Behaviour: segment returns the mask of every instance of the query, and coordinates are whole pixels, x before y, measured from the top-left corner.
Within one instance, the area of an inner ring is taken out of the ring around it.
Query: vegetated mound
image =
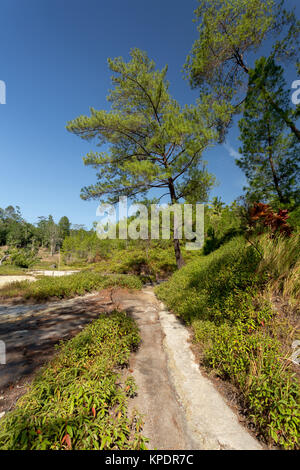
[[[69,298],[102,289],[115,286],[133,289],[141,289],[142,283],[137,276],[113,275],[107,276],[97,273],[89,271],[85,271],[66,276],[60,277],[45,276],[32,283],[28,281],[21,281],[12,283],[0,289],[0,298],[5,299],[17,297],[37,301],[44,301],[53,298]]]
[[[180,316],[192,327],[196,343],[200,346],[202,354],[202,363],[220,377],[233,383],[240,391],[249,417],[266,441],[270,444],[275,443],[287,449],[299,448],[299,435],[298,431],[300,422],[299,402],[300,394],[299,385],[293,372],[293,365],[286,354],[286,344],[281,343],[282,336],[289,338],[291,347],[295,335],[288,318],[278,321],[278,314],[264,293],[275,289],[291,293],[296,297],[299,293],[299,235],[295,234],[290,240],[261,238],[257,240],[257,246],[250,246],[243,237],[237,237],[210,254],[190,263],[174,274],[170,280],[157,288],[156,293],[174,313]],[[292,281],[293,288],[288,289]],[[288,355],[292,354],[291,348]]]

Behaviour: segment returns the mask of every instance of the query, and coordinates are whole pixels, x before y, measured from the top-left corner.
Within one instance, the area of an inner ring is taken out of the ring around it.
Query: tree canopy
[[[199,37],[195,42],[185,64],[185,68],[192,87],[199,88],[201,97],[206,95],[222,104],[227,111],[227,119],[223,121],[224,126],[228,125],[233,114],[241,110],[240,106],[245,98],[251,67],[249,63],[251,53],[255,55],[258,49],[266,39],[273,37],[273,44],[269,56],[274,59],[296,60],[299,53],[299,42],[300,24],[293,11],[285,10],[283,1],[267,0],[199,0],[199,5],[195,12],[198,25]],[[256,84],[265,94],[266,98],[280,119],[282,119],[300,141],[300,131],[296,125],[296,116],[292,116],[270,95],[265,87],[264,80],[265,75],[262,73],[261,77],[257,77]]]
[[[112,79],[113,87],[108,97],[111,107],[110,111],[90,109],[90,116],[81,116],[68,123],[67,130],[87,140],[96,139],[99,146],[106,145],[107,149],[102,152],[90,152],[84,159],[84,163],[97,169],[97,183],[82,189],[82,199],[94,198],[115,203],[121,195],[133,198],[141,195],[145,196],[151,188],[166,188],[171,202],[175,203],[181,199],[197,198],[199,203],[206,200],[214,179],[205,168],[205,164],[202,159],[202,152],[219,137],[211,124],[212,114],[207,106],[180,106],[178,102],[170,96],[168,83],[166,79],[167,67],[157,70],[155,64],[144,52],[134,48],[131,52],[131,59],[126,63],[122,57],[107,60],[113,74]],[[180,256],[177,252],[178,263]]]
[[[265,85],[268,91],[272,96],[276,96],[277,103],[283,108],[289,109],[290,98],[283,75],[283,68],[275,64],[274,60],[267,59],[263,57],[256,62],[255,68],[251,71],[247,96],[245,102],[243,117],[239,123],[241,133],[240,138],[243,144],[240,150],[241,156],[236,162],[245,173],[249,184],[247,191],[247,198],[257,202],[261,201],[270,202],[275,206],[288,204],[291,208],[299,203],[299,183],[300,143],[285,125],[284,121],[280,120],[261,89],[256,86],[256,77],[261,75],[262,68],[265,74]]]

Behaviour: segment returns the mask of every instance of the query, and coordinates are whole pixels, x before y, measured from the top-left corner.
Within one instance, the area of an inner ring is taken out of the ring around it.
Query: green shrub
[[[34,381],[29,391],[18,401],[15,409],[7,414],[0,422],[0,450],[57,450],[71,448],[75,450],[146,449],[145,438],[140,434],[141,422],[139,416],[127,417],[128,390],[118,385],[119,377],[118,368],[127,365],[131,350],[137,347],[140,339],[137,327],[134,322],[123,313],[117,312],[110,315],[104,315],[84,329],[81,333],[71,340],[60,345],[58,354]],[[134,388],[133,378],[126,380],[132,392]]]
[[[28,268],[33,265],[37,261],[37,257],[36,252],[32,251],[31,249],[21,248],[12,248],[9,253],[10,253],[9,263],[22,268]]]
[[[69,298],[79,295],[83,295],[90,292],[114,286],[125,287],[132,289],[139,289],[143,286],[141,280],[135,276],[115,275],[105,276],[89,271],[64,276],[56,277],[45,276],[37,280],[36,282],[22,281],[12,283],[0,289],[0,297],[6,298],[22,296],[25,299],[33,299],[37,301],[43,301],[53,297],[60,298]]]

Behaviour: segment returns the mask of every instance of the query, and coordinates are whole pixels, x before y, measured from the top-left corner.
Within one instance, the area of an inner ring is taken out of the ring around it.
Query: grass
[[[17,266],[11,265],[1,265],[0,268],[0,276],[3,275],[7,276],[20,275],[26,274],[27,270],[28,269],[21,268]]]
[[[190,263],[174,274],[169,281],[159,286],[156,291],[159,297],[178,315],[191,325],[194,332],[195,341],[200,349],[203,365],[215,374],[235,385],[243,398],[243,404],[247,409],[249,418],[256,426],[258,432],[268,444],[276,444],[285,449],[299,449],[299,437],[300,413],[299,408],[300,390],[290,362],[284,354],[279,335],[274,326],[277,315],[272,306],[262,294],[273,278],[275,266],[273,259],[268,265],[268,257],[262,260],[254,247],[248,246],[242,237],[237,237],[208,256],[204,256]],[[283,267],[275,273],[278,279],[282,275],[282,289],[290,271],[283,275]],[[293,241],[289,241],[286,248],[287,252],[293,252]],[[285,253],[286,258],[292,259],[291,268],[296,258]],[[291,344],[295,338],[291,335],[289,339]],[[282,260],[284,267],[290,264]],[[280,258],[284,257],[282,247]],[[280,262],[278,258],[277,263],[278,270]],[[266,247],[265,252],[270,253]]]
[[[156,243],[152,241],[148,246],[147,242],[142,242],[138,245],[131,246],[126,249],[114,249],[110,254],[109,258],[104,258],[100,261],[86,267],[86,271],[92,269],[94,272],[104,273],[132,274],[138,276],[143,280],[155,281],[158,279],[165,279],[171,276],[177,269],[173,245],[168,242],[164,243],[160,242]],[[191,251],[186,251],[183,243],[182,248],[182,254],[186,262],[194,258],[199,254]]]
[[[283,298],[287,300],[293,308],[300,309],[300,233],[296,232],[289,239],[278,235],[275,239],[265,235],[259,239],[259,248],[263,254],[263,258],[260,263],[259,268],[259,272],[267,272],[269,277],[269,283],[268,287],[271,294],[282,294]]]
[[[56,277],[44,276],[35,282],[23,281],[14,282],[0,289],[0,298],[9,298],[20,297],[27,299],[38,301],[44,301],[53,298],[70,298],[79,295],[81,295],[101,289],[117,286],[132,289],[139,289],[143,286],[141,280],[136,276],[115,275],[105,276],[95,272],[81,272],[66,276]]]
[[[61,450],[66,449],[83,450],[137,450],[146,448],[146,440],[141,434],[142,421],[137,415],[127,416],[128,397],[135,395],[135,385],[132,377],[128,378],[123,386],[120,385],[120,369],[127,366],[130,352],[138,346],[140,339],[136,324],[125,313],[115,312],[109,315],[101,315],[99,319],[87,326],[79,335],[60,345],[58,353],[49,365],[44,368],[34,381],[29,391],[18,401],[15,409],[7,414],[0,422],[0,450]]]

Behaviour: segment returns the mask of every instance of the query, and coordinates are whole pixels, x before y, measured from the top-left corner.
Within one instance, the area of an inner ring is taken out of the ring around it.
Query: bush
[[[133,394],[134,386],[133,379],[128,378],[126,388],[118,385],[119,375],[117,369],[127,365],[131,349],[136,349],[140,340],[136,324],[123,313],[116,312],[108,316],[104,315],[84,329],[81,333],[71,340],[60,345],[58,354],[50,364],[45,367],[33,383],[29,392],[19,400],[14,410],[10,412],[1,420],[0,435],[0,450],[61,450],[65,449],[82,450],[129,450],[146,449],[145,438],[140,434],[141,422],[139,416],[133,416],[130,420],[127,416],[128,395]]]
[[[37,257],[36,252],[33,251],[29,249],[23,248],[15,248],[11,249],[9,254],[10,254],[9,262],[14,265],[18,267],[24,268],[28,268],[33,265],[37,261]]]
[[[97,273],[87,271],[65,276],[57,277],[53,277],[45,276],[39,279],[35,282],[23,281],[15,282],[3,287],[0,291],[0,297],[6,298],[22,296],[25,299],[32,299],[38,301],[43,301],[54,297],[59,298],[69,298],[78,295],[83,295],[90,292],[114,286],[125,287],[132,289],[139,289],[143,286],[141,280],[135,276],[114,275],[108,276],[104,276]]]

